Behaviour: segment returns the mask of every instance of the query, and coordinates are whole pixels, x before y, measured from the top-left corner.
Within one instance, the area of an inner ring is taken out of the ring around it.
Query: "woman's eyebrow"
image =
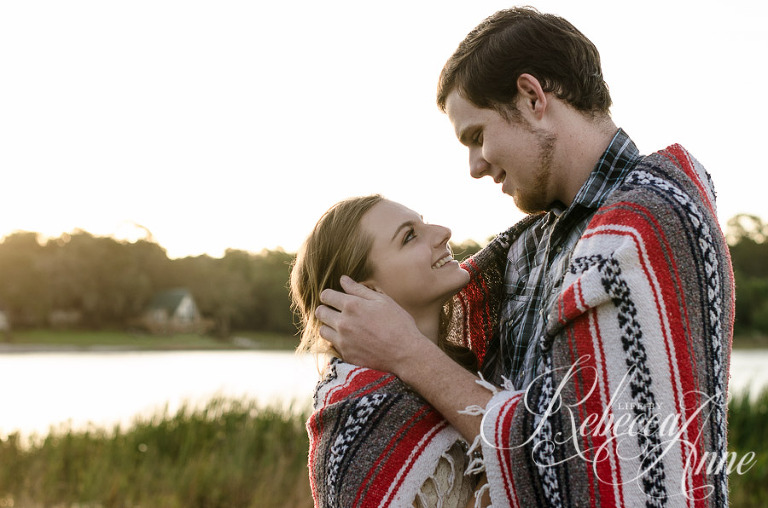
[[[392,241],[394,241],[399,234],[402,229],[409,227],[413,227],[415,223],[411,220],[410,220],[401,224],[396,230],[391,240]]]
[[[409,220],[404,222],[397,228],[391,240],[392,241],[394,241],[399,234],[401,230],[407,227],[414,227],[417,223],[413,220]],[[421,220],[423,223],[423,215],[418,215]]]

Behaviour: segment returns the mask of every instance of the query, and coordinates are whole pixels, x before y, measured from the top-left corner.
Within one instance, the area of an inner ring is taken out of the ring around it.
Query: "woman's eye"
[[[405,244],[412,240],[412,239],[416,238],[416,234],[414,229],[409,229],[406,233],[403,240],[403,244]]]
[[[480,131],[474,136],[473,141],[473,143],[478,146],[482,146],[483,140],[483,138],[482,131]]]

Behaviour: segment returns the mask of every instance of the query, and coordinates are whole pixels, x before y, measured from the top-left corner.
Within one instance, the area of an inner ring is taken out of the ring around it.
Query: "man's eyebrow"
[[[468,146],[471,142],[470,135],[479,127],[475,123],[464,127],[457,136],[461,144]]]

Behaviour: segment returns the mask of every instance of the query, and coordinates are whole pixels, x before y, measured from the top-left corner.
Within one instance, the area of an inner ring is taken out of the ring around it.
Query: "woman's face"
[[[369,258],[374,274],[365,282],[379,289],[392,298],[402,307],[415,316],[423,310],[441,305],[468,283],[469,275],[451,255],[448,244],[451,234],[450,230],[442,226],[424,223],[420,215],[404,206],[384,199],[372,207],[361,219],[361,229],[373,239]]]

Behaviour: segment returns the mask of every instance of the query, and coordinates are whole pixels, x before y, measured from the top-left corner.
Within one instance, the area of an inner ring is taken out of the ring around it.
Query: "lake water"
[[[43,434],[53,425],[68,423],[75,427],[82,427],[90,422],[101,427],[109,427],[118,422],[128,424],[137,415],[150,416],[166,408],[172,413],[183,403],[199,407],[215,396],[255,399],[261,404],[302,409],[310,407],[312,391],[318,379],[316,362],[312,356],[297,356],[290,352],[226,351],[202,351],[198,352],[101,352],[0,354],[0,437],[14,431]],[[768,384],[768,350],[733,351],[731,371],[731,391],[735,393],[751,387],[752,394]]]

